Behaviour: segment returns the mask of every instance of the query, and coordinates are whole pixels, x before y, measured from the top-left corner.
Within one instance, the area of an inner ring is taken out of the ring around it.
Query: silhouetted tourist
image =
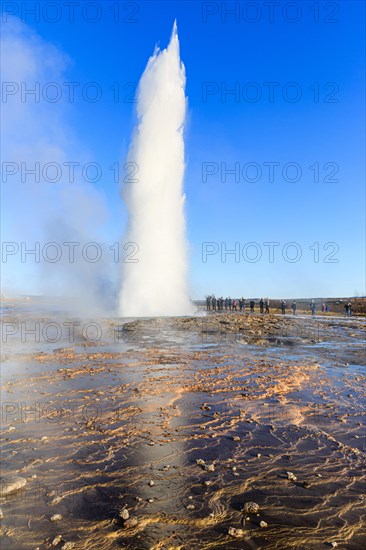
[[[265,303],[265,313],[268,314],[269,314],[269,300],[270,299],[266,298]]]
[[[310,304],[311,313],[314,317],[315,313],[315,310],[316,308],[314,300],[312,300]]]
[[[297,309],[296,301],[293,301],[291,306],[292,312],[293,310],[293,315],[296,315],[296,307]]]
[[[230,312],[232,309],[232,300],[229,296],[228,300],[228,304]]]
[[[216,311],[217,301],[214,295],[212,298],[212,307],[213,311]]]
[[[206,306],[208,311],[211,310],[212,299],[211,296],[207,296],[206,301]]]
[[[281,310],[283,315],[287,314],[286,313],[286,310],[287,304],[285,300],[281,300]]]
[[[237,311],[237,301],[235,298],[233,301],[232,307],[233,311]]]
[[[260,313],[263,314],[264,312],[264,302],[263,298],[261,298],[259,303],[260,307]]]
[[[225,304],[225,310],[229,309],[228,308],[228,298],[226,297],[224,302]]]
[[[246,308],[245,300],[242,296],[242,304],[243,312],[245,312],[245,306]]]
[[[250,312],[253,313],[254,313],[255,302],[252,300],[250,302]]]

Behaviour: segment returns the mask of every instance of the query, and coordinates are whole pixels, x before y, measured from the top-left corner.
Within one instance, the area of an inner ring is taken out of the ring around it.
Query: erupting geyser
[[[177,30],[175,22],[168,48],[162,51],[156,49],[149,61],[139,83],[137,110],[138,122],[128,156],[128,162],[134,163],[136,172],[124,189],[123,194],[129,213],[129,223],[125,242],[137,243],[138,251],[134,256],[135,261],[125,262],[119,304],[119,315],[126,317],[173,315],[183,315],[192,313],[192,305],[188,297],[187,278],[187,248],[185,238],[184,199],[183,191],[184,161],[184,146],[183,131],[186,109],[185,84],[185,70],[180,58]]]

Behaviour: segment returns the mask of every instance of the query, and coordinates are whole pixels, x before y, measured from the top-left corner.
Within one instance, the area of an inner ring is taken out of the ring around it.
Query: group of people
[[[206,305],[207,311],[245,311],[246,309],[246,303],[243,297],[238,299],[229,297],[224,298],[222,297],[217,298],[213,295],[214,296],[207,296],[206,301]],[[269,313],[269,298],[263,299],[262,297],[259,302],[260,309],[260,313]],[[254,314],[255,306],[255,301],[252,300],[249,302],[250,312]]]
[[[229,297],[224,298],[222,297],[217,298],[213,295],[211,296],[207,296],[206,301],[206,305],[207,311],[239,311],[244,312],[246,309],[246,302],[243,297],[238,299]],[[261,314],[268,314],[270,311],[269,307],[270,303],[268,298],[261,298],[259,301],[259,309]],[[311,300],[309,305],[311,314],[313,317],[316,313],[316,305],[314,300]],[[346,316],[352,316],[352,309],[350,301],[344,307]],[[283,315],[286,315],[287,303],[285,300],[281,300],[280,305],[281,311]],[[255,300],[249,300],[250,314],[255,312]],[[296,315],[297,305],[296,301],[294,299],[291,304],[291,308],[293,315]],[[326,303],[322,303],[321,310],[324,313],[328,312],[328,306]]]
[[[287,302],[285,300],[281,300],[281,311],[283,315],[286,315]],[[315,301],[311,299],[310,305],[309,303],[311,313],[313,317],[315,314],[316,308]],[[291,304],[291,308],[293,315],[296,315],[297,305],[295,300],[293,300]],[[325,311],[325,307],[323,310],[323,306],[326,306],[323,303],[322,307],[322,311]]]

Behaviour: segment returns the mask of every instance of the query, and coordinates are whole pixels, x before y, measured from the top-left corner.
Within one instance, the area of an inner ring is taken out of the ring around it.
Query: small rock
[[[0,496],[6,496],[15,492],[21,489],[26,485],[27,481],[25,478],[17,476],[0,476]]]
[[[55,513],[57,514],[52,515],[50,519],[53,522],[58,521],[62,519],[62,515],[58,513]]]
[[[186,506],[186,509],[189,510],[194,510],[195,508],[196,507],[192,504],[190,504]]]
[[[62,535],[58,534],[60,535],[58,535],[53,539],[52,544],[53,546],[57,546],[62,540]]]
[[[0,519],[3,519],[4,516],[1,507],[0,510]]]
[[[240,538],[244,536],[244,532],[242,529],[238,529],[231,527],[228,530],[228,534],[231,536],[236,538]]]
[[[121,510],[119,514],[123,521],[127,520],[129,517],[129,513],[127,509],[126,508],[122,510]]]
[[[154,501],[154,499],[152,498],[150,498],[146,500],[150,503],[153,503]]]
[[[287,476],[287,479],[292,481],[296,481],[297,479],[296,475],[291,472],[286,472]]]
[[[205,465],[205,461],[202,459],[197,459],[196,462],[196,464],[200,466],[204,466]]]
[[[304,481],[302,485],[303,487],[307,489],[311,488],[311,484],[309,482],[305,481]]]
[[[152,487],[155,485],[155,482],[152,480],[149,481],[149,486]]]
[[[61,550],[70,550],[74,548],[75,544],[74,542],[66,542],[61,548]]]
[[[204,483],[205,486],[209,486],[213,483],[211,481],[207,480],[205,480]]]
[[[237,442],[241,440],[242,439],[238,436],[233,436],[233,438],[232,438],[234,442]]]
[[[243,514],[256,514],[259,512],[260,508],[258,504],[252,501],[249,501],[244,504],[242,511]]]
[[[206,465],[206,471],[209,472],[214,472],[215,470],[215,466],[212,464],[208,465]]]
[[[138,521],[137,518],[133,517],[129,517],[124,523],[124,527],[127,528],[132,528],[138,525]]]
[[[261,528],[265,528],[269,525],[264,521],[263,520],[259,522],[261,523],[259,524]]]
[[[330,543],[333,548],[337,547],[338,545],[338,543],[334,541]]]

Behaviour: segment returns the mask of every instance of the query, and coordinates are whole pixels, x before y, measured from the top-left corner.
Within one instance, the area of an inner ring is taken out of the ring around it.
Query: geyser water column
[[[192,313],[192,305],[189,299],[187,283],[187,248],[185,233],[183,182],[184,172],[184,142],[183,133],[186,109],[185,84],[185,69],[180,59],[179,42],[175,22],[168,48],[160,52],[157,48],[148,63],[139,83],[137,107],[138,122],[130,148],[127,161],[135,164],[135,174],[123,189],[123,196],[128,208],[129,221],[125,243],[136,243],[138,250],[130,260],[124,259],[119,307],[120,315],[126,317],[173,315],[183,315]]]

